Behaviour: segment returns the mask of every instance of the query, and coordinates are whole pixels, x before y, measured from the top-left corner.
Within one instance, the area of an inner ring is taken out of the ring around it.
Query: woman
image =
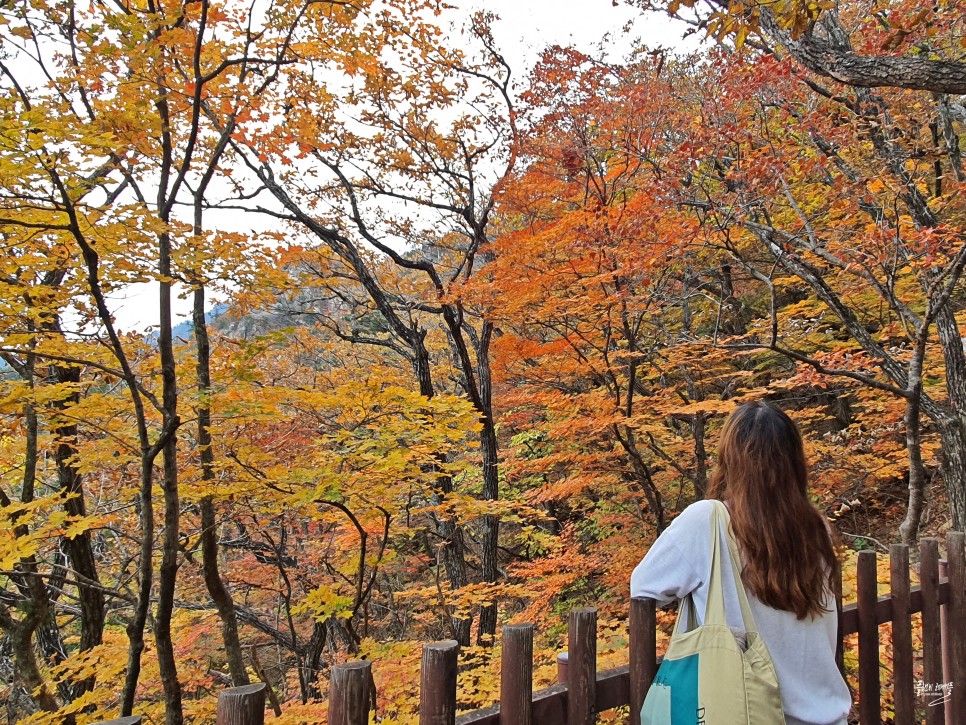
[[[801,435],[796,425],[785,413],[765,402],[741,404],[725,422],[718,452],[718,462],[708,486],[708,497],[726,503],[743,565],[741,574],[757,627],[776,668],[787,725],[844,725],[851,705],[850,692],[834,662],[837,622],[833,584],[838,567],[826,521],[807,496],[807,471]],[[707,601],[710,566],[710,501],[700,501],[686,508],[661,535],[631,575],[631,596],[654,598],[660,606],[692,594],[697,622],[701,625]],[[724,596],[729,626],[742,629],[737,593],[725,587]],[[724,556],[727,582],[731,569],[730,557]],[[726,546],[725,531],[720,532],[722,546]]]

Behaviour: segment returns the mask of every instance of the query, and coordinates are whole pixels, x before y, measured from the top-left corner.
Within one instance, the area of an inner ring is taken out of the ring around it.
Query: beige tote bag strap
[[[696,615],[695,604],[692,593],[682,598],[679,603],[678,614],[672,634],[677,635],[692,631],[698,627]]]
[[[745,631],[758,633],[751,609],[749,600],[743,584],[740,579],[741,565],[736,541],[730,527],[730,516],[722,501],[711,500],[712,508],[710,525],[711,541],[711,572],[705,620],[705,624],[716,624],[727,626],[727,618],[725,610],[723,589],[726,584],[723,562],[724,553],[720,545],[720,533],[722,525],[726,534],[727,550],[731,560],[732,577],[728,577],[731,581],[726,585],[735,587],[740,608]]]

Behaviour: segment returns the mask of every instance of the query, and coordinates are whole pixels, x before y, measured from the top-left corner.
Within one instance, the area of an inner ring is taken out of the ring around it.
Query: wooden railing
[[[838,596],[839,619],[837,660],[844,673],[844,637],[858,634],[858,676],[857,709],[861,725],[881,722],[880,624],[891,623],[894,724],[966,725],[966,538],[962,532],[948,533],[946,562],[939,559],[939,540],[924,538],[919,547],[919,586],[910,587],[909,547],[895,544],[890,548],[890,594],[878,597],[876,553],[867,550],[858,554],[856,602],[843,606]],[[572,610],[568,620],[568,651],[558,657],[558,684],[533,693],[533,625],[526,624],[503,627],[500,703],[491,707],[457,716],[458,643],[450,640],[424,645],[420,678],[420,725],[592,725],[598,713],[629,705],[629,724],[639,725],[639,710],[660,662],[656,649],[656,613],[654,600],[633,599],[629,611],[629,664],[599,673],[596,666],[597,616],[595,608]],[[365,660],[333,666],[330,680],[328,716],[329,725],[367,725],[373,698],[371,664]],[[217,725],[263,725],[265,708],[264,684],[226,690],[219,696]],[[912,614],[920,613],[921,651],[918,663],[913,648]],[[110,721],[118,725],[138,725],[139,717]]]

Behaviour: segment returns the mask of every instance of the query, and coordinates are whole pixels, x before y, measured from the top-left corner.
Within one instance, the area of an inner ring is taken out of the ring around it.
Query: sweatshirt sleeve
[[[675,600],[683,598],[703,584],[703,577],[698,573],[704,571],[710,545],[710,522],[711,502],[701,500],[685,509],[658,538],[631,575],[630,590],[631,597],[643,597],[655,599],[659,606],[664,606]]]

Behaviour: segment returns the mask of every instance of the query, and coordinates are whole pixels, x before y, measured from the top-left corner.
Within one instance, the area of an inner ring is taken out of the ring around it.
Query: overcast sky
[[[653,14],[645,15],[639,10],[630,7],[622,0],[615,6],[613,0],[449,0],[454,4],[470,11],[483,8],[490,10],[501,18],[494,28],[495,39],[510,64],[517,84],[522,83],[542,50],[549,45],[572,46],[596,56],[603,40],[610,60],[617,60],[640,39],[650,47],[680,48],[683,26],[674,24],[665,17]],[[121,330],[142,330],[158,324],[157,285],[139,284],[111,296],[110,305]],[[173,305],[177,321],[182,321],[190,317],[190,300],[176,300]]]
[[[618,55],[629,50],[634,40],[639,38],[650,47],[680,47],[683,26],[672,22],[664,16],[653,14],[644,15],[639,9],[630,7],[622,0],[615,7],[614,0],[476,0],[464,4],[468,7],[486,8],[502,18],[494,29],[496,40],[509,58],[530,65],[541,50],[552,43],[563,46],[572,45],[584,51],[593,50],[607,34],[609,47]],[[630,23],[633,27],[625,34],[624,29]],[[455,0],[454,5],[464,5],[460,0]]]

